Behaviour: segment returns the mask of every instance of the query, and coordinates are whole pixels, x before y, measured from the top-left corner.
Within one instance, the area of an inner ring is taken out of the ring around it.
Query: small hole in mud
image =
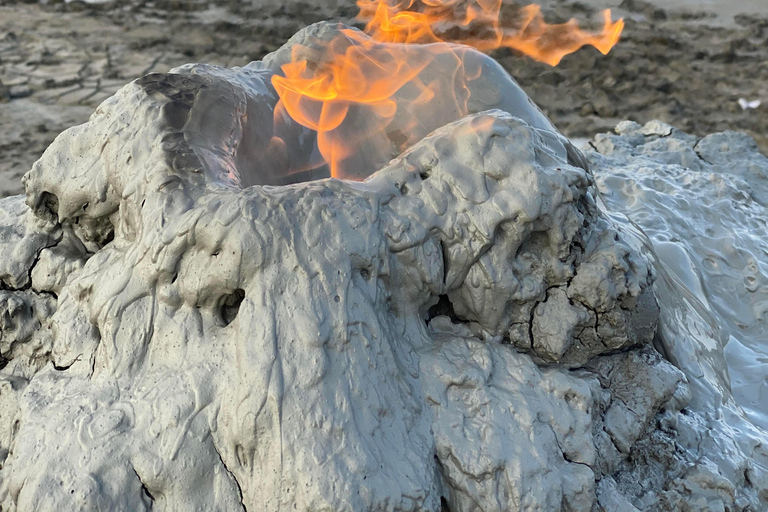
[[[241,289],[237,289],[233,293],[223,296],[220,303],[220,314],[225,326],[230,325],[234,320],[239,312],[241,304],[245,297],[245,292]]]
[[[446,316],[450,318],[451,322],[455,324],[466,323],[466,320],[459,318],[455,311],[452,303],[447,295],[440,295],[438,298],[438,303],[428,309],[426,323],[429,324],[432,319],[439,316]]]
[[[366,280],[370,279],[370,272],[368,269],[364,268],[362,269],[360,269],[360,274],[362,278]]]
[[[441,497],[440,499],[441,505],[441,512],[450,512],[450,508],[448,504],[448,502],[445,497]]]
[[[115,237],[115,230],[108,216],[94,217],[84,214],[68,221],[75,225],[80,226],[83,238],[95,244],[101,248],[113,241]]]
[[[59,201],[57,195],[47,192],[43,192],[37,210],[41,216],[49,217],[53,222],[58,222]]]
[[[246,465],[245,455],[245,451],[241,444],[237,444],[235,447],[235,455],[237,462],[240,467],[245,467]]]
[[[421,172],[419,175],[422,180],[425,180],[429,178],[431,176],[426,172]]]

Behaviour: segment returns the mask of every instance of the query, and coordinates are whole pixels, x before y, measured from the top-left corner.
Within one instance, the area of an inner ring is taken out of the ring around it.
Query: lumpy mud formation
[[[729,223],[751,218],[758,230],[762,188],[744,186],[744,179],[764,179],[768,164],[746,140],[728,134],[697,140],[661,125],[622,125],[619,135],[598,137],[587,159],[556,131],[508,76],[499,87],[500,101],[438,128],[361,182],[325,179],[279,186],[278,160],[268,151],[276,96],[268,83],[279,51],[261,64],[232,69],[196,65],[138,79],[101,105],[88,123],[62,133],[25,177],[26,194],[0,201],[0,357],[0,509],[4,511],[63,510],[198,510],[503,511],[762,510],[768,503],[768,465],[757,389],[732,383],[738,366],[745,383],[760,373],[737,363],[726,334],[758,349],[762,312],[727,310],[727,294],[753,275],[760,294],[763,251],[747,229],[726,240]],[[694,237],[702,212],[711,215],[711,245]],[[312,151],[309,131],[295,126],[297,150]],[[708,247],[722,255],[720,273],[708,269]],[[598,185],[612,208],[623,211],[644,228],[605,208]],[[751,275],[725,271],[739,267],[734,255],[745,259]],[[711,204],[685,208],[684,202],[708,196]]]

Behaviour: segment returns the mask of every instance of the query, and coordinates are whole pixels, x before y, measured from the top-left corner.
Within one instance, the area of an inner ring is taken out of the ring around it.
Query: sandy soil
[[[299,28],[322,19],[351,20],[356,12],[353,0],[320,0],[323,6],[292,0],[268,7],[260,0],[250,2],[189,0],[124,1],[95,5],[53,2],[43,5],[12,0],[0,0],[0,196],[21,193],[21,177],[58,133],[69,126],[84,122],[96,106],[127,82],[152,70],[161,71],[193,60],[228,66],[242,65],[277,48]],[[568,57],[555,69],[502,49],[494,54],[568,137],[585,137],[612,129],[618,120],[631,119],[642,123],[655,117],[700,135],[727,129],[743,130],[755,137],[764,152],[768,151],[768,3],[763,0],[684,0],[647,2],[640,0],[592,0],[588,3],[565,0],[545,0],[546,19],[555,22],[573,18],[596,21],[601,7],[613,7],[628,22],[621,43],[606,57],[589,48]],[[761,107],[744,111],[738,99],[762,100]]]

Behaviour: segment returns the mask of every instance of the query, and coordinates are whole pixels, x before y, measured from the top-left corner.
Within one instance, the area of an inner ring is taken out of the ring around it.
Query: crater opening
[[[59,199],[55,194],[48,192],[43,192],[40,197],[40,200],[36,210],[37,215],[55,223],[59,223]]]
[[[245,293],[243,289],[238,289],[230,294],[223,296],[220,301],[219,312],[225,327],[226,326],[230,325],[238,315],[241,304],[245,297]]]
[[[447,295],[439,295],[437,303],[428,309],[426,321],[427,325],[436,317],[441,316],[445,316],[449,317],[452,323],[456,324],[463,323],[467,323],[467,320],[460,318],[455,312],[453,304]]]

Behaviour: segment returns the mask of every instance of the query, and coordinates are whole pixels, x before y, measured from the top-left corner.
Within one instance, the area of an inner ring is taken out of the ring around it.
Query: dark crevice
[[[142,491],[145,493],[152,503],[156,502],[153,496],[149,491],[142,481]]]
[[[432,319],[439,316],[448,316],[453,324],[463,324],[468,323],[468,321],[459,317],[455,312],[453,305],[448,296],[449,295],[439,295],[437,303],[428,309],[426,322],[428,326]]]
[[[573,460],[567,455],[566,451],[562,448],[561,444],[553,427],[550,425],[549,427],[554,439],[558,449],[560,452],[564,460],[569,463],[582,465],[588,468],[593,469],[590,465],[586,463]]]
[[[436,453],[434,455],[434,462],[436,466],[438,473],[444,481],[444,477],[445,471],[443,465],[440,459]],[[451,512],[448,500],[446,496],[440,496],[440,512]]]
[[[41,217],[48,219],[57,224],[59,223],[59,218],[58,214],[59,210],[59,201],[57,195],[47,192],[43,192],[40,197],[40,200],[35,212]]]
[[[134,473],[139,481],[141,485],[142,491],[150,500],[152,504],[152,506],[154,506],[155,500],[154,496],[152,495],[141,478],[136,470],[134,469]]]
[[[219,309],[220,307],[220,314],[225,326],[230,325],[234,320],[239,312],[241,304],[245,297],[245,292],[241,289],[237,289],[233,293],[226,295],[221,299]]]
[[[243,494],[241,486],[239,482],[235,476],[225,463],[218,449],[214,446],[214,450],[215,450],[224,469],[231,478],[237,487],[238,491],[239,499],[243,512],[248,512],[246,507],[243,501]]]
[[[102,247],[108,244],[114,240],[114,227],[107,232],[107,234],[103,241],[102,246]]]
[[[99,327],[96,323],[91,324],[94,331],[94,333],[99,342],[96,343],[96,347],[101,344],[102,338],[101,332]],[[95,372],[96,357],[95,356],[95,348],[94,351],[90,356],[90,366],[91,364],[90,373],[91,377]]]
[[[439,241],[440,245],[442,258],[443,268],[443,285],[447,285],[448,265],[447,249],[445,243],[442,239]]]
[[[541,301],[537,301],[531,309],[530,316],[528,324],[528,331],[529,337],[530,349],[533,350],[534,344],[534,340],[533,327],[535,311],[537,307]]]
[[[699,144],[703,139],[700,139],[696,141],[697,142],[693,145],[693,149],[698,158],[706,163],[710,165],[714,165],[713,164],[704,158],[699,152],[697,148]]]
[[[595,316],[595,321],[594,325],[595,335],[601,342],[602,343],[603,341],[599,333],[599,322],[600,318],[598,313],[596,309],[585,305],[585,306],[588,310],[592,311]],[[580,302],[583,306],[584,304]]]
[[[63,366],[57,366],[54,361],[53,365],[54,369],[58,371],[65,371],[67,370],[80,360],[83,354],[79,354],[78,356],[67,365]]]
[[[0,280],[0,290],[15,292],[30,291],[38,295],[48,295],[58,302],[58,295],[52,291],[32,289],[32,273],[39,261],[43,250],[57,246],[61,242],[59,241],[43,247],[36,253],[35,258],[27,271],[27,280],[24,286],[18,288],[14,288],[4,281]],[[8,364],[11,361],[0,355],[0,370],[4,369]],[[34,310],[34,302],[29,304],[29,307],[33,309],[31,316],[35,317]],[[69,367],[63,368],[54,366],[54,368],[58,370],[65,370]]]
[[[587,367],[593,362],[598,360],[604,357],[614,356],[631,352],[637,350],[642,347],[636,344],[630,344],[630,345],[622,347],[615,349],[608,350],[599,353],[590,358],[587,362]],[[598,338],[603,345],[605,345],[602,339]]]
[[[54,248],[61,242],[57,240],[57,242],[44,246],[36,253],[35,258],[33,262],[30,266],[27,272],[27,281],[25,285],[18,289],[14,289],[9,287],[8,289],[14,291],[22,291],[31,290],[37,293],[50,295],[57,299],[58,299],[57,294],[53,292],[49,291],[44,291],[32,290],[32,273],[37,264],[38,264],[43,251],[46,249]]]
[[[49,295],[58,300],[58,296],[55,292],[44,290],[38,290],[32,289],[32,273],[39,261],[43,250],[55,247],[60,243],[60,240],[50,245],[46,245],[40,248],[36,254],[34,260],[27,271],[27,279],[26,284],[20,287],[14,287],[4,280],[0,279],[0,290],[13,292],[20,291],[32,291],[41,295]]]
[[[562,452],[563,459],[567,462],[573,464],[578,464],[584,466],[588,468],[593,469],[590,465],[586,463],[573,460],[564,452]],[[559,442],[558,445],[559,447]]]
[[[654,334],[651,344],[653,348],[657,350],[664,359],[671,362],[670,355],[663,339],[659,330],[659,324],[662,322],[658,322],[656,331]]]
[[[714,165],[710,163],[712,162],[707,161],[698,151],[695,151],[695,153],[698,157],[701,160],[710,165]]]
[[[594,329],[596,338],[604,345],[605,344],[600,336],[598,331],[600,322],[600,314],[596,308],[585,303],[581,300],[577,299],[574,300],[567,292],[567,286],[566,289],[566,295],[568,298],[571,305],[574,305],[574,302],[577,303],[589,311],[592,312],[595,317],[594,325],[591,327]],[[570,282],[569,280],[568,286],[570,286]]]

